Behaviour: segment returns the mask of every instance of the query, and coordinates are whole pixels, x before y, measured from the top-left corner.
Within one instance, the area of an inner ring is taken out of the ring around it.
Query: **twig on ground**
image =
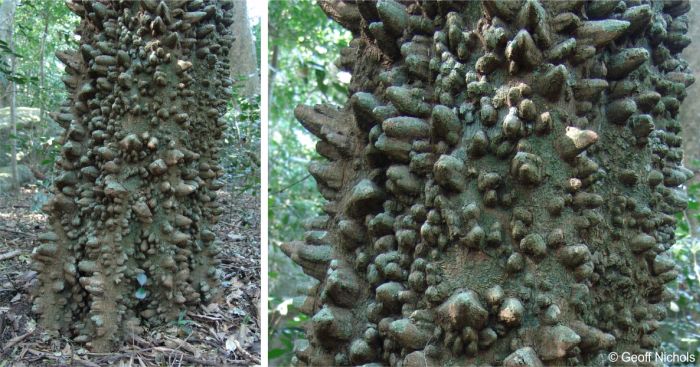
[[[255,356],[251,354],[243,348],[238,348],[237,347],[236,352],[241,352],[243,355],[247,360],[256,364],[260,364],[260,359]]]
[[[179,353],[185,361],[192,363],[205,365],[210,366],[218,366],[221,364],[216,361],[213,361],[202,359],[197,358],[187,355],[181,351],[180,351],[165,347],[154,347],[153,350],[156,351],[166,353]]]
[[[5,346],[4,345],[3,351],[8,351],[17,344],[29,336],[34,332],[32,331],[26,333],[13,338],[9,340]]]
[[[193,355],[197,353],[197,350],[191,345],[186,341],[178,338],[175,338],[165,335],[165,338],[178,346],[178,350],[181,348],[193,354]]]
[[[6,232],[13,233],[30,237],[35,237],[36,235],[36,234],[29,232],[24,232],[18,231],[3,227],[0,227],[0,231],[4,231]]]
[[[92,362],[88,360],[84,360],[76,357],[77,358],[73,358],[72,362],[90,367],[100,367],[100,365]]]
[[[6,260],[20,255],[22,252],[21,250],[17,249],[4,253],[5,254],[0,254],[0,261]]]
[[[134,333],[129,333],[128,337],[132,339],[130,340],[135,343],[144,347],[150,347],[151,345],[149,342],[140,336]]]
[[[50,353],[33,349],[32,348],[28,348],[25,350],[34,355],[40,358],[38,359],[45,358],[61,361],[66,357],[55,356]],[[90,361],[77,358],[72,358],[72,363],[90,367],[100,367],[100,365]]]
[[[209,320],[214,321],[220,321],[225,319],[222,317],[210,316],[198,314],[192,313],[194,312],[188,312],[187,315],[193,318],[197,318]]]

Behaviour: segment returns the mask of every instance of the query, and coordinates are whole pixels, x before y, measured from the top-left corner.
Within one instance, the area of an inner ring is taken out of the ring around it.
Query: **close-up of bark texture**
[[[557,365],[607,365],[607,353],[658,351],[660,342],[654,332],[666,315],[667,284],[676,278],[675,265],[666,252],[674,242],[675,214],[688,205],[682,185],[693,173],[683,167],[678,109],[694,79],[680,53],[691,43],[687,33],[689,0],[565,1],[532,0],[466,2],[454,1],[335,1],[321,1],[324,12],[353,33],[353,39],[336,64],[352,74],[348,103],[341,108],[325,105],[296,107],[295,115],[305,128],[319,138],[315,150],[327,160],[308,167],[326,201],[323,215],[308,221],[306,240],[284,243],[283,250],[318,282],[309,292],[302,310],[310,315],[306,339],[297,343],[294,364],[318,366],[367,364],[400,366],[481,365],[528,366]]]
[[[57,53],[58,58],[66,65],[65,84],[71,97],[53,117],[65,129],[51,200],[45,205],[50,231],[39,236],[44,243],[34,251],[34,264],[39,280],[34,307],[44,328],[77,342],[84,342],[92,351],[112,351],[131,333],[139,333],[144,327],[176,322],[183,312],[213,300],[217,295],[217,281],[214,255],[217,251],[217,241],[210,228],[222,212],[214,193],[224,184],[219,178],[223,172],[217,162],[224,122],[222,118],[230,91],[229,56],[232,1],[196,0],[88,1],[70,0],[66,5],[82,19],[76,33],[79,37],[79,49]]]

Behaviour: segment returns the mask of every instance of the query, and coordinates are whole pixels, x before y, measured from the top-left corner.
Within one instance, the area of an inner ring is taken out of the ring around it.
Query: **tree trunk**
[[[268,101],[272,101],[274,89],[273,86],[275,77],[276,77],[279,58],[279,46],[275,44],[273,47],[271,55],[270,60],[268,75]],[[274,35],[269,35],[269,41],[273,39]]]
[[[0,6],[0,41],[8,43],[12,31],[12,27],[16,5],[15,0],[3,0]],[[6,75],[0,74],[0,109],[10,105],[10,85]]]
[[[310,222],[306,240],[282,245],[285,252],[321,283],[310,290],[304,310],[312,315],[307,327],[308,340],[296,345],[296,363],[303,365],[495,365],[518,366],[567,365],[605,365],[608,351],[638,353],[657,349],[659,342],[654,333],[666,313],[667,284],[677,276],[667,250],[674,242],[675,213],[686,207],[686,195],[678,186],[691,176],[681,164],[679,106],[693,77],[678,54],[691,40],[686,36],[688,1],[640,3],[611,1],[405,2],[386,0],[377,2],[321,1],[325,12],[356,35],[337,63],[353,73],[348,104],[340,109],[328,106],[299,107],[294,111],[301,124],[320,139],[316,150],[329,161],[308,167],[326,200],[325,215]]]
[[[39,64],[40,68],[39,77],[39,104],[40,108],[39,113],[39,120],[38,124],[32,124],[31,129],[31,135],[32,149],[29,151],[32,157],[31,162],[36,162],[36,153],[37,151],[34,139],[36,138],[37,126],[42,127],[44,126],[44,119],[46,99],[45,96],[45,81],[46,77],[45,66],[45,57],[46,43],[48,35],[48,28],[50,24],[50,12],[46,12],[43,14],[44,18],[44,26],[40,46],[40,57]]]
[[[683,103],[680,109],[680,120],[682,121],[683,135],[684,165],[689,168],[694,172],[694,176],[690,181],[686,183],[686,186],[696,185],[700,184],[700,123],[700,103]],[[694,5],[688,14],[690,20],[689,22],[688,35],[693,39],[700,37],[700,7]],[[683,52],[683,56],[692,70],[700,70],[700,50],[694,47],[688,47]],[[698,211],[687,209],[686,216],[689,225],[690,233],[693,237],[700,237],[700,223],[697,219]],[[700,83],[696,83],[687,89],[687,99],[690,101],[698,101],[700,98]]]
[[[260,93],[260,78],[255,45],[255,41],[252,35],[245,1],[237,1],[233,8],[233,23],[231,27],[231,32],[237,36],[233,42],[230,53],[231,77],[235,80],[240,80],[234,84],[240,87],[244,96],[251,97]]]
[[[229,32],[231,1],[174,1],[92,2],[73,1],[66,3],[82,20],[77,32],[80,36],[80,51],[57,52],[57,56],[66,66],[67,75],[63,79],[70,93],[69,101],[53,118],[65,128],[53,196],[44,209],[49,215],[50,232],[40,235],[43,244],[35,250],[34,261],[40,283],[34,305],[42,325],[49,330],[83,343],[95,351],[112,351],[129,332],[140,332],[144,324],[156,326],[177,320],[180,313],[217,297],[217,282],[214,256],[218,245],[211,227],[222,212],[214,192],[222,187],[222,169],[217,163],[224,123],[222,119],[230,92],[228,55],[231,39]]]
[[[11,138],[11,167],[12,183],[13,189],[19,190],[19,177],[17,165],[17,143],[18,139],[17,128],[16,97],[17,93],[16,82],[9,80],[10,98],[10,129],[12,137]],[[15,50],[15,44],[14,25],[15,17],[14,6],[13,11],[11,14],[9,26],[10,31],[8,40],[9,48],[13,54],[10,57],[11,70],[10,77],[15,77],[17,59],[14,54]]]

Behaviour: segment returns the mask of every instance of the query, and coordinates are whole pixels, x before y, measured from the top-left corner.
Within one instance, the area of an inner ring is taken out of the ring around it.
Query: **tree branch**
[[[358,34],[360,33],[362,17],[356,5],[346,3],[340,0],[320,0],[317,4],[321,7],[325,14],[345,28],[349,30],[354,34]]]

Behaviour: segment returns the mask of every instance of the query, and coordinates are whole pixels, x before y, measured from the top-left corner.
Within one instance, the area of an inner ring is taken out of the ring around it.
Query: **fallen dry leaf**
[[[72,350],[71,345],[67,343],[63,349],[62,350],[63,355],[69,356],[72,355]]]
[[[207,313],[217,313],[222,312],[218,303],[211,303],[202,307]]]
[[[227,339],[225,343],[225,348],[230,352],[234,352],[237,348],[238,350],[239,343],[237,339],[236,341],[236,335],[232,333]]]
[[[237,234],[233,232],[231,232],[227,234],[227,238],[233,241],[239,241],[245,239],[245,237],[241,235]]]
[[[254,337],[251,332],[250,328],[246,324],[242,324],[239,329],[238,334],[238,339],[241,345],[245,347],[247,347],[252,344],[253,340],[254,342]]]

